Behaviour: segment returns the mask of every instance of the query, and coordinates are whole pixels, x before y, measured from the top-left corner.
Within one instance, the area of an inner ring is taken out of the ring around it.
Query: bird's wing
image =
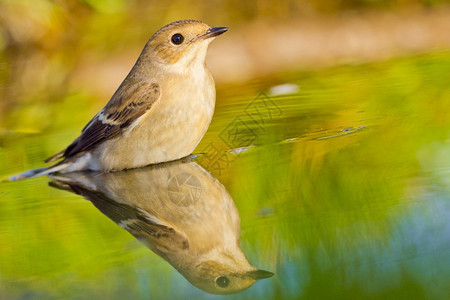
[[[128,231],[140,240],[151,240],[152,248],[159,255],[164,255],[164,253],[173,252],[178,252],[189,248],[189,243],[186,237],[182,233],[178,232],[172,227],[168,226],[168,224],[163,224],[151,222],[147,219],[135,218],[137,219],[129,219],[126,223],[124,222],[122,227]]]
[[[81,193],[78,186],[76,192],[87,198],[103,213],[115,222],[121,227],[129,232],[139,240],[147,241],[150,240],[154,251],[157,251],[159,255],[163,255],[168,252],[178,252],[189,248],[189,242],[183,234],[175,229],[169,224],[164,222],[138,206],[117,202],[106,195],[100,192],[83,189]],[[72,190],[76,190],[72,185]]]
[[[140,240],[150,240],[152,245],[152,249],[164,257],[164,253],[173,252],[177,252],[185,250],[189,248],[189,242],[183,233],[179,232],[170,225],[166,223],[137,206],[118,202],[112,198],[106,193],[93,189],[79,182],[63,177],[55,177],[53,181],[48,184],[53,187],[69,191],[82,196],[91,201],[95,207],[101,211],[105,215],[134,236]]]
[[[79,137],[63,151],[47,159],[46,162],[52,161],[62,157],[69,158],[81,152],[92,149],[103,142],[116,136],[134,128],[140,120],[139,118],[149,111],[153,105],[160,97],[160,88],[158,84],[153,82],[146,82],[139,84],[134,84],[124,81],[104,109],[97,114],[86,126]]]
[[[185,236],[170,225],[162,221],[145,210],[140,207],[123,203],[119,203],[100,192],[90,191],[83,189],[82,193],[77,192],[87,198],[102,212],[124,229],[140,240],[146,241],[150,240],[152,245],[152,249],[160,255],[170,252],[178,252],[189,248],[189,243]]]

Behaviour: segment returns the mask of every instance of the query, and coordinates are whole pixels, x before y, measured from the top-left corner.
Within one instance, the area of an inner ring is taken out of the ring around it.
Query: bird
[[[208,46],[216,37],[228,31],[228,27],[211,27],[201,21],[191,20],[179,20],[162,27],[149,39],[133,67],[104,108],[85,126],[80,135],[68,147],[47,159],[46,163],[61,160],[52,166],[29,171],[10,177],[11,181],[44,175],[56,172],[64,173],[84,170],[101,171],[115,171],[140,167],[179,159],[191,154],[198,144],[207,130],[212,119],[215,105],[215,82],[205,63]]]
[[[240,218],[235,203],[224,186],[214,177],[190,158],[181,160],[124,171],[112,172],[76,172],[61,174],[50,174],[51,186],[81,195],[92,202],[95,207],[121,227],[126,230],[154,252],[168,262],[193,285],[207,292],[215,294],[233,294],[248,288],[260,279],[271,277],[274,273],[258,269],[251,265],[239,246]]]

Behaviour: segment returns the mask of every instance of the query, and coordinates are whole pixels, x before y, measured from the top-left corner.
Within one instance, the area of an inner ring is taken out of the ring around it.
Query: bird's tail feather
[[[62,170],[67,167],[67,165],[70,163],[66,162],[63,161],[61,162],[49,167],[40,168],[31,170],[15,175],[9,177],[9,180],[13,181],[17,181],[47,175],[51,173],[57,172]]]
[[[48,158],[44,161],[46,163],[54,161],[59,159],[63,157],[65,152],[65,150],[63,150],[59,152]]]

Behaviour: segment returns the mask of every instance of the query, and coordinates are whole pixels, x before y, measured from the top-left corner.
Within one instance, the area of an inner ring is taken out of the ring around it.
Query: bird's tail
[[[40,168],[31,170],[18,174],[9,177],[9,180],[13,181],[17,181],[26,179],[33,178],[46,175],[60,171],[64,169],[68,166],[69,162],[62,161],[58,163],[49,167]]]

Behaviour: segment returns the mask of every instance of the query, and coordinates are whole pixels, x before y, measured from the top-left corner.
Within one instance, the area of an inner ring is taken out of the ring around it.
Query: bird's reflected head
[[[232,268],[216,261],[206,261],[201,263],[196,267],[196,271],[192,274],[187,274],[186,278],[193,284],[204,291],[215,294],[231,294],[239,292],[248,288],[254,284],[257,280],[261,279],[268,278],[274,275],[273,273],[266,271],[257,269],[248,264],[248,266],[242,266],[242,269],[236,268]]]

